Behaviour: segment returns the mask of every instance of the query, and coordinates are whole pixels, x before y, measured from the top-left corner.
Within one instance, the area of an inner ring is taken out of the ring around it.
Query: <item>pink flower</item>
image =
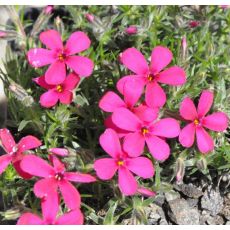
[[[20,140],[18,144],[15,143],[14,139],[9,130],[5,129],[0,129],[0,140],[4,149],[5,150],[7,154],[0,156],[0,174],[5,170],[10,163],[12,163],[18,174],[25,179],[28,179],[32,177],[31,175],[27,173],[22,169],[21,170],[20,164],[21,160],[25,157],[23,153],[28,150],[30,150],[38,147],[42,144],[41,143],[36,137],[32,136],[28,136],[24,137]]]
[[[88,76],[92,74],[93,68],[93,62],[89,58],[80,56],[72,56],[75,54],[83,51],[89,48],[90,44],[90,40],[86,34],[80,31],[75,32],[71,35],[67,41],[64,47],[59,32],[54,30],[48,30],[40,34],[40,41],[45,44],[48,49],[40,48],[35,48],[28,51],[27,56],[29,63],[36,68],[44,66],[51,64],[45,74],[45,80],[48,84],[55,85],[61,84],[65,80],[66,74],[66,65],[80,76]]]
[[[125,29],[125,32],[130,35],[136,34],[137,32],[137,27],[134,25],[133,25],[129,26],[129,27]]]
[[[94,20],[94,15],[88,13],[84,15],[86,16],[85,17],[88,21],[88,22],[92,23]]]
[[[43,218],[40,217],[32,213],[27,212],[22,215],[19,219],[17,223],[17,225],[79,225],[83,224],[83,219],[84,219],[83,215],[80,210],[79,208],[70,211],[57,218],[57,216],[59,209],[59,203],[57,194],[54,194],[48,198],[43,198],[41,202],[41,206],[42,210]]]
[[[69,181],[78,182],[90,183],[95,181],[94,177],[88,174],[84,174],[76,172],[66,172],[64,164],[59,161],[53,154],[51,158],[52,159],[53,167],[44,160],[34,155],[28,155],[24,157],[21,163],[22,169],[32,175],[45,178],[36,182],[34,186],[34,192],[36,196],[42,198],[45,196],[53,196],[57,194],[57,190],[59,189],[61,193],[68,208],[73,209],[79,208],[81,200],[80,195],[78,191]]]
[[[52,154],[53,154],[64,157],[64,156],[68,156],[69,152],[67,149],[61,148],[52,148],[48,150],[50,151],[49,152]]]
[[[146,122],[140,119],[132,112],[125,108],[120,108],[115,111],[112,116],[113,123],[120,128],[129,131],[129,134],[126,135],[124,139],[124,149],[130,156],[134,157],[139,156],[143,153],[144,147],[146,142],[149,150],[153,157],[158,160],[163,161],[169,157],[170,153],[170,149],[168,145],[163,138],[173,138],[178,136],[180,131],[180,127],[178,123],[175,119],[169,118],[164,118],[156,122]]]
[[[165,93],[158,83],[162,83],[172,85],[180,85],[184,84],[186,80],[186,76],[184,71],[182,68],[175,66],[167,68],[169,69],[162,70],[172,61],[172,54],[170,50],[166,48],[161,46],[157,46],[152,50],[150,67],[148,64],[143,55],[138,50],[134,48],[130,48],[126,50],[122,53],[121,60],[124,65],[134,73],[133,75],[129,75],[122,78],[117,82],[117,87],[120,93],[123,94],[124,83],[134,78],[138,81],[138,84],[142,92],[145,85],[146,85],[146,91],[145,98],[146,104],[150,107],[160,107],[164,105],[166,101],[166,97]]]
[[[133,173],[143,178],[149,178],[153,177],[154,173],[154,169],[152,163],[148,158],[144,157],[140,157],[132,158],[127,155],[122,149],[120,143],[119,138],[115,131],[111,129],[107,129],[100,137],[100,144],[104,150],[104,151],[108,153],[112,158],[103,158],[95,161],[94,168],[96,172],[98,177],[103,180],[108,180],[112,178],[118,170],[118,184],[121,191],[124,195],[133,195],[137,192],[138,186],[136,181],[132,173]]]
[[[55,85],[50,85],[45,82],[45,77],[43,76],[33,79],[37,84],[44,88],[48,90],[47,92],[41,95],[40,100],[40,104],[44,107],[48,108],[53,106],[57,104],[58,100],[59,101],[63,104],[69,104],[72,102],[73,96],[72,90],[75,89],[78,84],[80,80],[79,76],[74,73],[70,73],[66,78],[61,84]]]
[[[205,131],[204,127],[214,131],[223,131],[227,128],[228,124],[228,118],[226,114],[222,112],[216,112],[210,115],[205,116],[210,109],[212,105],[213,101],[213,92],[206,90],[204,90],[201,95],[199,101],[197,111],[194,104],[192,100],[188,96],[183,100],[180,107],[180,113],[182,117],[191,122],[183,128],[179,136],[179,140],[181,144],[185,147],[191,147],[194,142],[195,134],[196,132],[196,137],[198,148],[202,153],[206,153],[213,150],[214,146],[213,141],[209,134]]]
[[[189,24],[190,28],[194,28],[200,25],[200,22],[198,21],[190,21]]]

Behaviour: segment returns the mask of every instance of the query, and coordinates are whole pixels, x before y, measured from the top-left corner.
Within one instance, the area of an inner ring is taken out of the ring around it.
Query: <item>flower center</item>
[[[63,173],[56,173],[55,175],[55,179],[59,181],[61,181],[64,177]]]
[[[58,58],[60,61],[64,61],[66,58],[66,54],[62,53],[60,53],[59,55],[58,53]]]
[[[119,166],[123,166],[124,165],[124,161],[123,160],[119,160],[118,162],[117,160],[117,165]]]
[[[152,82],[154,79],[154,75],[152,74],[148,74],[147,78],[149,82]]]
[[[61,85],[57,85],[56,88],[56,89],[60,94],[63,90],[63,87]]]
[[[197,119],[195,119],[194,122],[195,125],[199,125],[199,120]]]
[[[142,134],[145,135],[149,133],[149,132],[148,128],[144,127],[141,129]]]

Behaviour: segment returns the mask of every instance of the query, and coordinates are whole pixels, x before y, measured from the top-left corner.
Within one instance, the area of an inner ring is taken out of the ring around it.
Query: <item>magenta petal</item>
[[[35,49],[30,49],[27,54],[27,58],[30,65],[36,68],[42,67],[52,63],[55,62],[55,56],[53,51],[48,50],[41,48],[33,48]]]
[[[10,153],[11,152],[13,148],[16,144],[13,137],[8,129],[4,128],[2,129],[0,129],[0,140],[2,144],[4,149],[5,149],[7,153]]]
[[[84,217],[81,211],[79,210],[81,209],[74,209],[76,210],[72,210],[69,212],[64,214],[57,219],[55,223],[57,225],[82,225],[84,222]]]
[[[156,46],[152,51],[151,57],[151,61],[150,68],[152,73],[156,74],[158,73],[164,68],[171,62],[173,56],[171,51],[168,48],[160,46]]]
[[[11,162],[12,158],[10,155],[6,154],[1,156],[0,157],[0,174],[2,174],[2,173],[7,167]]]
[[[59,187],[64,199],[65,203],[69,209],[75,209],[80,207],[81,199],[80,195],[78,191],[69,181],[65,180],[61,180],[59,183]]]
[[[38,181],[34,184],[34,188],[33,190],[35,195],[39,198],[44,198],[48,196],[53,196],[54,193],[54,197],[57,192],[57,181],[53,178],[46,178]]]
[[[54,61],[56,62],[52,63],[48,69],[45,74],[45,81],[49,84],[53,85],[57,85],[63,83],[66,77],[66,67],[64,62],[58,61]]]
[[[63,46],[61,37],[58,31],[54,30],[48,30],[43,32],[42,32],[39,37],[41,42],[45,45],[46,45],[47,48],[57,50],[63,49]]]
[[[140,187],[139,189],[138,187],[138,191],[137,189],[138,193],[140,193],[142,196],[151,197],[156,195],[156,193],[146,188],[142,187]]]
[[[64,175],[66,179],[71,181],[85,183],[89,183],[94,182],[96,181],[95,177],[94,177],[89,174],[85,174],[77,172],[65,172]]]
[[[120,167],[118,171],[118,184],[121,191],[124,195],[134,195],[136,193],[137,189],[137,183],[134,177],[130,171],[126,168],[124,167]]]
[[[18,152],[22,152],[32,149],[36,148],[42,145],[41,141],[36,138],[36,137],[29,135],[25,137],[24,137],[19,141],[18,146]]]
[[[83,77],[87,77],[91,75],[93,71],[94,65],[93,61],[90,59],[86,57],[78,56],[69,56],[66,61],[66,64],[78,74]]]
[[[144,74],[148,72],[148,64],[141,52],[134,48],[127,48],[121,55],[121,61],[126,67],[132,71],[137,74]]]
[[[42,177],[48,177],[51,175],[53,175],[54,171],[53,167],[50,166],[46,161],[39,157],[31,154],[32,155],[27,155],[22,159],[21,164],[21,168],[26,172],[31,174],[32,175]]]
[[[51,89],[55,87],[52,85],[47,84],[45,81],[45,77],[43,76],[35,78],[32,79],[33,81],[34,82],[43,88],[48,89],[46,90]]]
[[[73,98],[73,93],[69,91],[63,91],[63,92],[58,94],[60,102],[63,104],[70,104],[72,102]]]
[[[198,115],[197,116],[197,112],[194,104],[192,100],[188,97],[186,97],[182,102],[180,106],[180,114],[184,119],[192,121],[196,119]]]
[[[213,101],[213,96],[214,98],[213,92],[212,92],[208,90],[203,90],[199,100],[197,111],[198,115],[200,118],[206,115],[207,113],[210,109],[212,105]]]
[[[180,126],[176,119],[170,118],[164,118],[158,121],[153,125],[153,129],[152,134],[158,136],[170,138],[173,138],[178,136],[180,132]]]
[[[146,140],[149,150],[152,155],[156,160],[163,161],[167,159],[169,157],[170,153],[170,149],[168,144],[162,139],[156,136],[150,135],[148,136],[146,136]]]
[[[24,179],[30,179],[34,176],[24,171],[21,167],[21,160],[18,160],[13,162],[13,166],[17,172],[19,176],[20,176]]]
[[[164,91],[160,86],[158,83],[154,82],[147,84],[146,89],[145,99],[146,103],[149,107],[161,107],[165,104],[166,100],[166,95]]]
[[[120,155],[121,151],[121,147],[119,138],[117,134],[114,130],[110,129],[106,129],[105,131],[100,137],[99,141],[101,146],[107,154],[108,153],[111,157],[116,158]]]
[[[195,125],[193,122],[189,124],[184,127],[181,131],[179,135],[179,142],[185,147],[191,147],[193,145],[195,136]]]
[[[42,94],[40,98],[40,102],[41,106],[48,108],[52,107],[57,104],[59,97],[57,92],[53,90],[48,90],[46,93]]]
[[[136,131],[140,130],[142,122],[141,124],[141,122],[137,116],[129,110],[125,108],[118,108],[120,109],[116,109],[112,115],[112,120],[115,125],[122,129],[130,131]]]
[[[213,141],[211,137],[205,130],[203,127],[197,127],[196,130],[196,135],[198,148],[200,151],[200,152],[204,153],[208,153],[208,152],[213,150],[214,149],[214,145]]]
[[[228,126],[228,118],[226,114],[222,112],[218,112],[214,113],[205,117],[202,122],[202,125],[205,127],[214,131],[224,131]]]
[[[99,106],[103,111],[108,112],[114,112],[115,109],[122,107],[126,107],[126,105],[122,99],[115,93],[111,91],[110,91],[106,93],[101,99],[99,103]]]
[[[135,133],[130,133],[125,136],[124,141],[123,147],[125,151],[126,152],[127,152],[129,156],[134,157],[140,156],[143,153],[145,144],[145,140],[143,136],[140,132],[133,132]]]
[[[155,120],[158,116],[159,110],[158,108],[151,108],[145,105],[142,104],[137,107],[134,107],[133,110],[134,114],[139,117],[139,119],[145,122],[151,122]]]
[[[22,215],[17,222],[17,225],[43,225],[43,220],[41,218],[34,214],[30,213],[26,213],[22,214]]]
[[[69,153],[67,149],[61,148],[52,148],[48,150],[50,151],[48,152],[50,152],[59,156],[67,156]]]
[[[135,174],[145,179],[153,177],[154,173],[154,168],[152,163],[148,158],[144,157],[138,157],[136,158],[129,158],[126,160],[126,164],[127,168]]]
[[[72,72],[72,73],[69,74],[66,78],[62,85],[63,85],[64,89],[67,90],[72,90],[76,88],[80,81],[80,77],[76,74]]]
[[[117,86],[118,91],[122,94],[124,94],[124,86],[126,82],[131,81],[134,79],[138,82],[139,86],[143,88],[141,90],[142,92],[146,83],[146,78],[142,75],[127,75],[129,76],[125,76],[120,79],[119,80],[117,83],[116,88]]]
[[[70,55],[81,52],[89,48],[91,43],[89,38],[88,37],[84,32],[78,31],[73,33],[72,33],[66,43],[65,49],[68,54],[69,55]]]
[[[173,66],[161,72],[157,75],[157,81],[164,84],[172,85],[176,86],[179,85],[183,85],[186,81],[186,75],[185,71],[181,68],[176,66]]]
[[[112,178],[116,172],[118,168],[118,165],[117,165],[115,160],[110,158],[104,158],[102,159],[96,160],[94,164],[94,170],[95,170],[98,177],[103,180],[108,180]]]

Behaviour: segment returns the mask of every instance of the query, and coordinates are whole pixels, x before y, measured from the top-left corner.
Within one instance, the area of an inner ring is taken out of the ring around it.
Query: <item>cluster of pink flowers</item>
[[[87,35],[83,32],[79,31],[72,33],[64,46],[60,34],[57,32],[59,31],[51,30],[40,33],[40,41],[45,45],[47,49],[41,48],[36,48],[32,49],[27,53],[27,57],[29,62],[33,67],[37,68],[45,66],[51,64],[45,73],[45,75],[34,79],[35,82],[42,87],[49,90],[41,96],[40,101],[41,105],[48,108],[54,106],[59,101],[64,104],[70,104],[73,99],[73,95],[72,91],[78,86],[81,77],[87,77],[91,75],[94,66],[93,62],[89,58],[81,56],[73,55],[81,52],[89,48],[91,42]],[[68,76],[67,75],[67,71],[72,70]]]
[[[98,177],[103,180],[111,179],[118,170],[118,182],[121,192],[126,195],[134,195],[138,190],[138,185],[132,173],[144,178],[151,178],[154,174],[154,168],[152,162],[146,157],[140,156],[144,153],[145,143],[154,159],[161,161],[165,161],[170,155],[170,148],[166,141],[169,138],[175,138],[179,136],[179,140],[182,145],[189,148],[193,145],[195,132],[197,137],[198,148],[203,154],[212,151],[214,147],[212,139],[203,127],[216,131],[222,131],[226,129],[228,124],[228,119],[225,113],[219,112],[213,114],[205,117],[212,104],[213,96],[212,92],[205,90],[201,96],[197,112],[193,103],[190,98],[185,98],[182,103],[180,109],[180,113],[183,118],[192,122],[180,130],[180,123],[172,118],[158,118],[159,111],[164,105],[166,101],[166,94],[159,84],[160,83],[176,86],[183,85],[186,81],[186,75],[184,70],[178,66],[166,67],[172,61],[172,54],[170,50],[161,46],[157,46],[152,50],[150,66],[147,62],[141,52],[134,48],[130,48],[124,51],[120,56],[120,60],[132,73],[121,78],[117,84],[117,89],[123,97],[123,99],[117,94],[111,91],[105,93],[98,106],[104,111],[111,114],[105,120],[106,131],[100,136],[100,143],[102,147],[112,158],[105,158],[97,160],[94,164],[95,169]]]

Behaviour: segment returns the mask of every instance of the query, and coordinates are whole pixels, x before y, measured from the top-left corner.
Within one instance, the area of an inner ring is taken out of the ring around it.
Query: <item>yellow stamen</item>
[[[195,119],[194,122],[195,125],[198,125],[199,124],[199,120],[197,119]]]
[[[58,59],[61,61],[64,61],[66,57],[65,54],[61,53],[58,55]]]
[[[149,82],[150,80],[150,82],[153,81],[154,77],[152,74],[151,74],[149,74],[147,78]]]
[[[148,132],[150,131],[146,128],[142,128],[142,130],[141,130],[143,135],[150,133]]]
[[[56,89],[60,94],[63,90],[63,87],[61,85],[57,85]]]
[[[117,165],[120,166],[124,165],[124,162],[121,160],[117,162]]]

